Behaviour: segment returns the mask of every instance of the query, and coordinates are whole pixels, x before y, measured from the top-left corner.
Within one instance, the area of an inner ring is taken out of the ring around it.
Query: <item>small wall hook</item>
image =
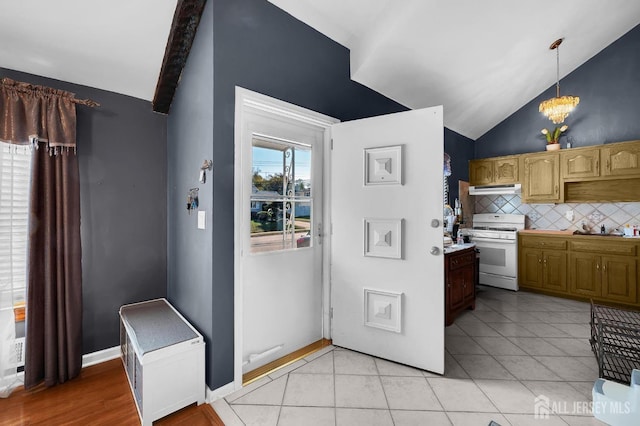
[[[206,170],[212,170],[212,160],[204,160],[204,161],[200,169],[199,180],[200,183],[204,184],[206,181]]]
[[[212,170],[212,160],[204,160],[202,167],[201,165],[201,170]]]

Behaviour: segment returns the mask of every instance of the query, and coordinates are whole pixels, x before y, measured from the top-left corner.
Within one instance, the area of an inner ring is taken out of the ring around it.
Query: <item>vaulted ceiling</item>
[[[287,12],[351,50],[351,78],[411,108],[445,105],[445,126],[474,140],[555,83],[555,53],[547,48],[556,38],[565,37],[560,56],[561,77],[571,72],[625,33],[640,23],[640,0],[538,0],[534,1],[478,0],[268,0]],[[22,0],[1,2],[0,9],[3,23],[0,27],[0,67],[26,72],[153,101],[176,8],[188,0],[116,0],[102,1],[70,0]]]
[[[183,68],[187,60],[206,0],[111,0],[107,2],[91,2],[80,0],[23,0],[19,2],[5,2],[0,5],[0,16],[4,17],[0,30],[0,67],[16,70],[150,100],[155,112],[168,113]]]
[[[401,0],[268,0],[272,3],[348,48],[351,56],[351,78],[410,108],[419,108],[442,104],[445,112],[444,120],[447,127],[472,139],[476,139],[554,84],[556,77],[556,53],[548,48],[557,38],[565,38],[560,50],[560,73],[562,77],[571,72],[628,31],[640,23],[640,0],[547,0],[525,1],[493,0]]]
[[[16,70],[124,94],[147,100],[153,99],[176,6],[177,0],[119,0],[97,1],[75,0],[20,0],[16,1],[3,1],[0,7],[2,22],[0,26],[0,67]]]

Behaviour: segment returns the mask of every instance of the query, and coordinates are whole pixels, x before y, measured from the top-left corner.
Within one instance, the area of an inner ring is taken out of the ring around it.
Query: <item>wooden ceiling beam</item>
[[[186,63],[200,20],[206,0],[178,0],[164,55],[163,61],[152,104],[154,112],[168,114],[182,71]]]

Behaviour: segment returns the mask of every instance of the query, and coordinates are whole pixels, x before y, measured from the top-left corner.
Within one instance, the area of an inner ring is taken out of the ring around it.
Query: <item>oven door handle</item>
[[[500,239],[485,238],[477,237],[471,237],[471,242],[485,242],[503,244],[516,244],[518,240]]]

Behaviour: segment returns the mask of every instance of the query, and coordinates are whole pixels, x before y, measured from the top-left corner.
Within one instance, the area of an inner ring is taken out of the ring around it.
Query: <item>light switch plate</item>
[[[205,229],[206,217],[206,212],[204,211],[198,211],[197,220],[197,225],[198,229]]]
[[[570,221],[573,221],[574,217],[574,213],[573,210],[569,210],[565,212],[565,218]]]

